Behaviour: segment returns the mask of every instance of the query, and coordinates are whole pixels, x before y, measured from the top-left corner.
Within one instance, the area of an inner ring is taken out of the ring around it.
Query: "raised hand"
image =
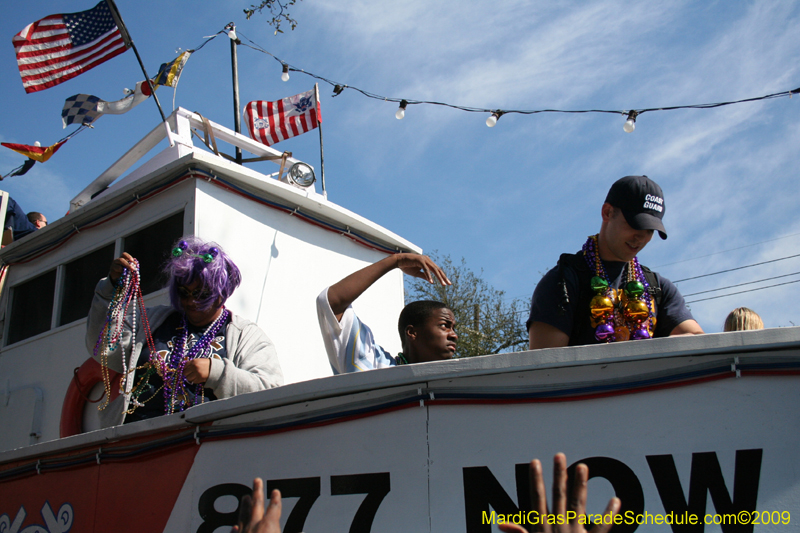
[[[131,255],[126,252],[124,252],[121,257],[114,259],[109,270],[109,278],[112,283],[116,283],[125,269],[132,270],[132,265],[135,260]]]
[[[406,274],[426,280],[430,283],[434,283],[434,277],[444,286],[452,284],[440,267],[427,256],[413,253],[403,253],[401,254],[396,254],[397,267]]]
[[[261,478],[254,478],[252,496],[245,496],[242,500],[240,508],[239,523],[231,529],[231,533],[281,533],[280,520],[282,506],[280,493],[277,489],[272,491],[269,505],[265,513],[263,482]]]
[[[559,453],[554,457],[553,500],[552,514],[548,512],[545,484],[542,475],[542,469],[540,461],[536,459],[530,463],[531,502],[537,523],[532,524],[530,531],[546,533],[586,533],[586,508],[588,473],[588,466],[579,463],[575,470],[575,477],[572,494],[567,496],[567,468],[565,454]],[[612,526],[614,516],[620,511],[621,501],[615,497],[610,500],[605,510],[603,523],[594,525],[588,533],[607,533]],[[515,524],[499,524],[500,530],[506,533],[527,533],[527,529]]]

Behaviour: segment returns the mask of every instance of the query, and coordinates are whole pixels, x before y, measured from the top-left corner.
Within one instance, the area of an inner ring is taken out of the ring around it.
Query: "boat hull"
[[[11,525],[24,515],[19,528],[46,524],[50,512],[72,531],[226,531],[234,523],[238,503],[256,476],[263,478],[268,489],[279,488],[284,495],[283,522],[286,531],[489,532],[504,520],[535,520],[528,499],[527,463],[534,457],[543,459],[548,480],[552,455],[565,451],[570,463],[586,462],[590,469],[588,513],[599,513],[614,493],[623,500],[622,521],[613,531],[673,531],[669,525],[651,525],[657,520],[700,520],[698,531],[753,531],[752,522],[768,522],[757,530],[779,528],[800,512],[800,476],[793,463],[800,452],[798,366],[800,358],[794,346],[765,354],[753,349],[681,350],[609,358],[610,346],[563,349],[577,361],[547,363],[544,351],[509,354],[327,378],[204,405],[179,415],[59,441],[64,448],[75,438],[91,441],[67,452],[53,451],[4,463],[0,472],[0,515]],[[733,518],[751,523],[735,528],[713,524]],[[656,348],[682,348],[686,343],[651,341]]]

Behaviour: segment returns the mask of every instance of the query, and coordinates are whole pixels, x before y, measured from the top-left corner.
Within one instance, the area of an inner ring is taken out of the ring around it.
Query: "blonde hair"
[[[733,309],[727,317],[724,324],[724,332],[751,330],[757,330],[764,329],[763,321],[759,315],[754,311],[745,307]]]

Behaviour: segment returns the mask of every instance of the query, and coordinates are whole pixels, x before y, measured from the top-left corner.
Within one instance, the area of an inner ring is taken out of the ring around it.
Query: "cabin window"
[[[109,268],[114,258],[114,245],[113,243],[64,265],[63,293],[58,326],[63,325],[86,317],[89,311],[97,282],[102,278],[108,275]]]
[[[56,269],[13,287],[7,344],[12,344],[49,330],[51,326],[56,278]]]
[[[182,211],[143,229],[125,238],[123,250],[137,259],[140,264],[141,286],[144,295],[160,289],[166,284],[167,280],[161,272],[161,268],[171,252],[172,245],[183,235],[184,212]]]

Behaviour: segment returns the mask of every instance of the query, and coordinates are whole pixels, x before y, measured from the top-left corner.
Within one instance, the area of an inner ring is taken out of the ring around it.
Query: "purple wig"
[[[192,284],[196,279],[200,279],[201,283],[200,288],[209,292],[208,297],[196,300],[197,308],[203,311],[224,304],[241,282],[241,274],[238,268],[218,244],[211,242],[206,242],[194,236],[185,236],[174,245],[171,252],[171,256],[164,266],[163,271],[169,277],[168,286],[172,307],[179,312],[184,312],[179,295],[177,290],[178,286],[186,286]]]

